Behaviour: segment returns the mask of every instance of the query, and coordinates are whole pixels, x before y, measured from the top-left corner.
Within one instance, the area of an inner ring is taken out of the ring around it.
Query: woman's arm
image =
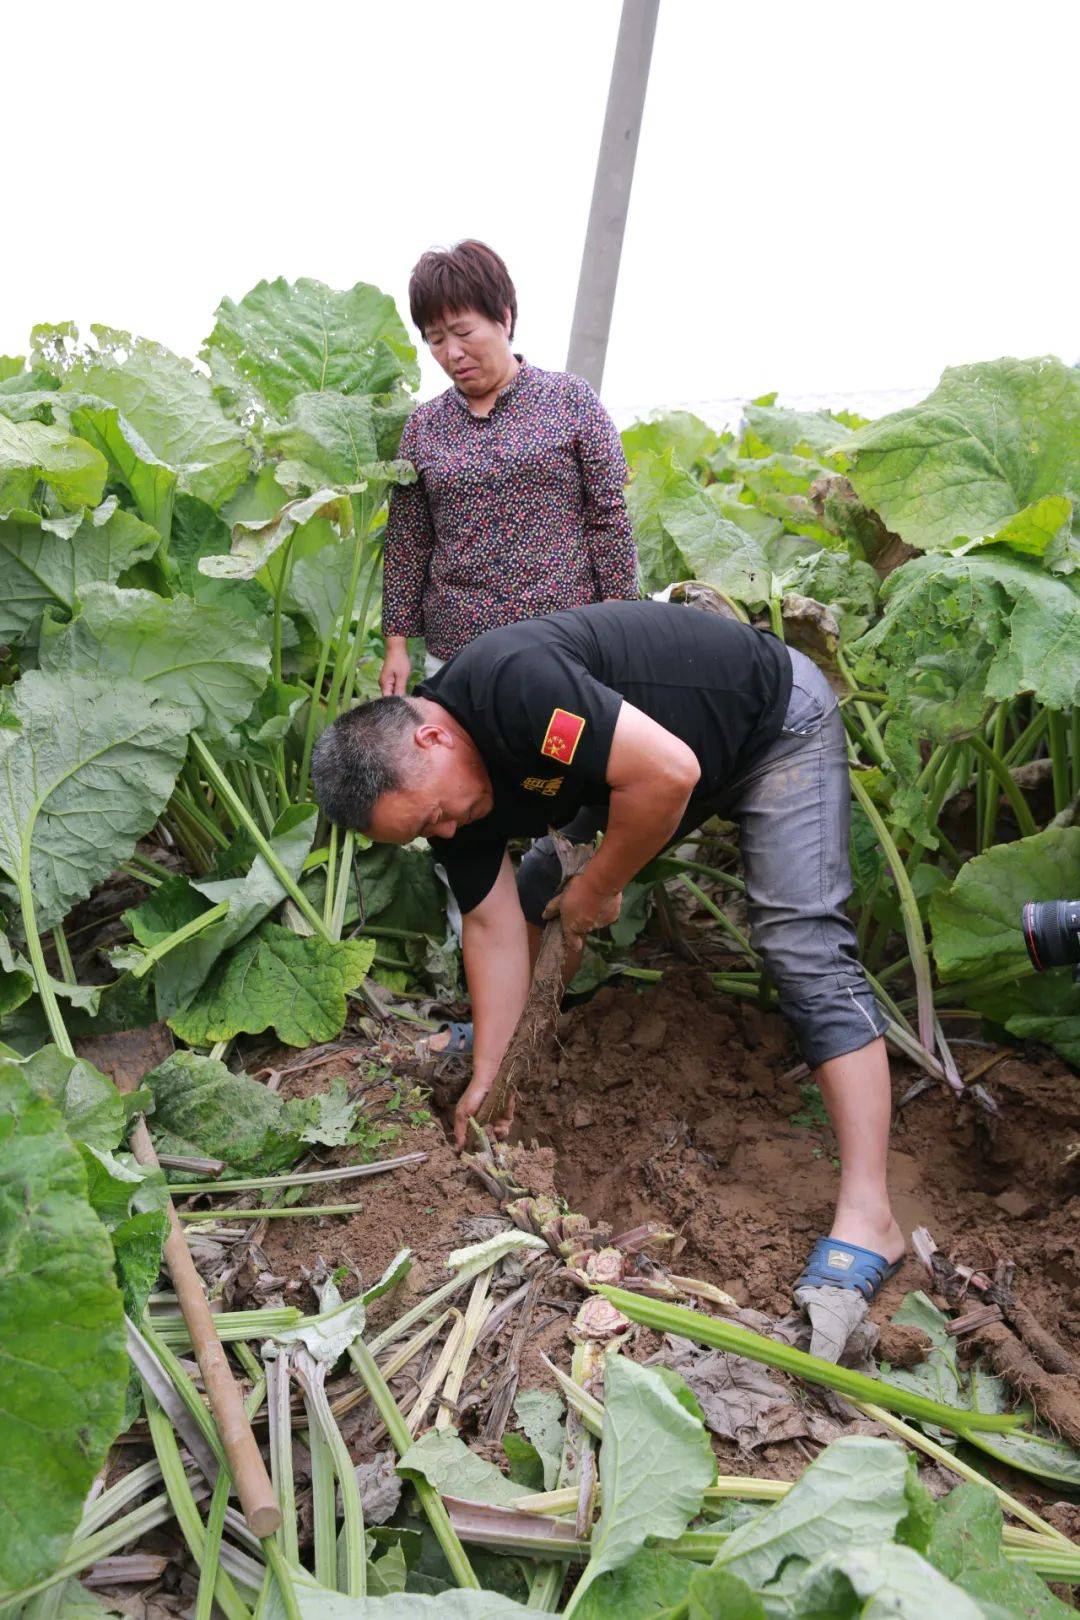
[[[391,492],[384,555],[382,630],[387,654],[379,680],[384,695],[405,691],[400,674],[407,661],[405,638],[424,634],[422,606],[423,593],[435,539],[434,529],[422,480],[409,485],[395,485]],[[415,439],[409,420],[402,435],[400,453],[403,458],[414,459]]]
[[[636,548],[623,491],[629,474],[618,431],[596,394],[580,379],[574,379],[580,391],[577,447],[584,494],[584,531],[591,558],[598,600],[634,599],[638,596]]]

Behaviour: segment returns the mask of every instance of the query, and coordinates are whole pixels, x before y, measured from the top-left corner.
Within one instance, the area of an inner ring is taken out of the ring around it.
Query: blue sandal
[[[868,1302],[872,1302],[884,1284],[899,1270],[902,1260],[891,1263],[878,1253],[848,1242],[828,1237],[821,1237],[816,1242],[803,1272],[795,1285],[796,1290],[803,1287],[833,1287],[858,1290]]]
[[[449,1039],[446,1046],[438,1051],[430,1047],[430,1038],[426,1037],[418,1043],[417,1055],[437,1060],[446,1057],[460,1057],[472,1055],[474,1034],[472,1022],[450,1022],[441,1025],[436,1033],[449,1032]]]

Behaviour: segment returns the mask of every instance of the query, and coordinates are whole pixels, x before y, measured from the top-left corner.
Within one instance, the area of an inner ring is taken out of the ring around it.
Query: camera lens
[[[1024,903],[1022,927],[1029,956],[1037,971],[1045,971],[1051,968],[1080,962],[1080,900],[1030,902]]]

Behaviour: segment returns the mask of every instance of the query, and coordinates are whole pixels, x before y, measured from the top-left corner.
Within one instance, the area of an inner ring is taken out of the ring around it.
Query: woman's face
[[[469,397],[481,398],[503,386],[513,359],[509,338],[510,320],[508,311],[503,321],[495,321],[474,309],[458,312],[445,311],[441,318],[426,327],[424,337],[435,359],[461,392]]]

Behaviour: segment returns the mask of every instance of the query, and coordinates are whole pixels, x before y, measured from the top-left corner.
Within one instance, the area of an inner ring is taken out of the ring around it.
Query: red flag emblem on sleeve
[[[552,714],[541,747],[541,754],[568,766],[572,761],[586,724],[586,719],[557,707]]]

